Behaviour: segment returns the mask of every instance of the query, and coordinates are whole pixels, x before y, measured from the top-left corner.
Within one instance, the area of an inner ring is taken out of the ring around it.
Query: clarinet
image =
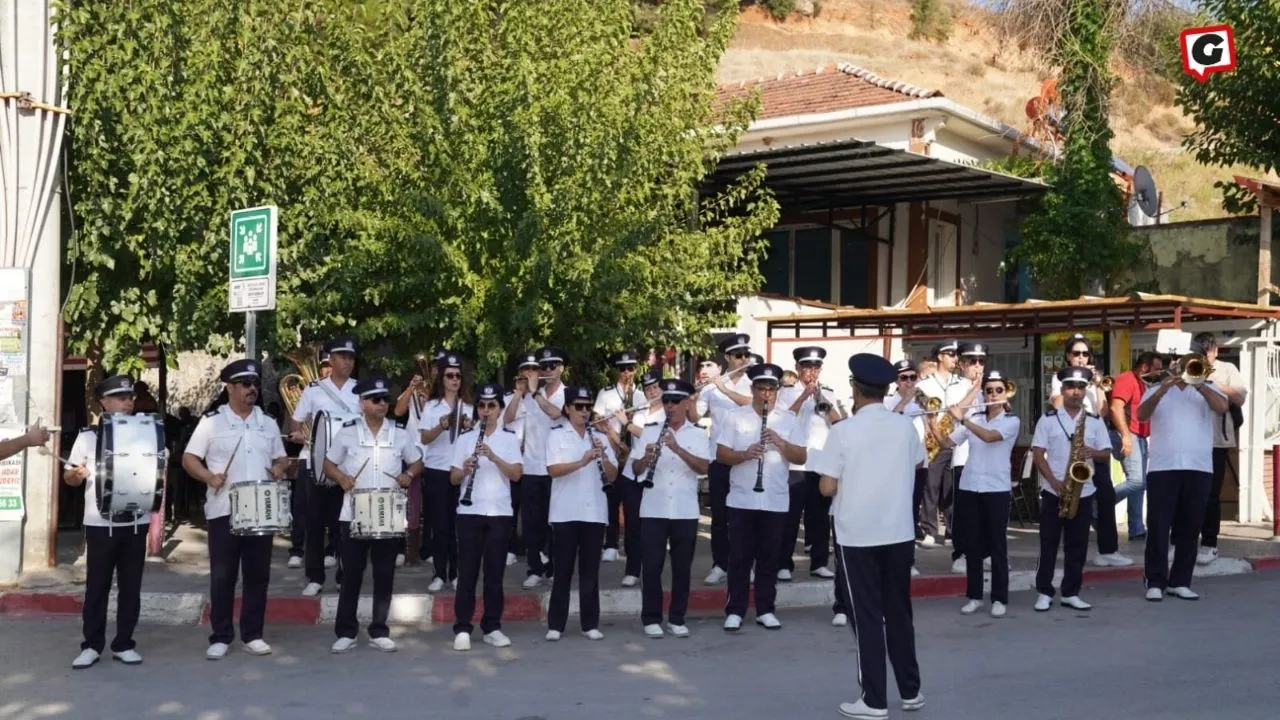
[[[657,439],[656,451],[652,461],[648,467],[646,473],[644,480],[640,483],[640,487],[645,488],[651,488],[655,486],[653,481],[658,461],[662,451],[665,439],[669,431],[669,425],[670,419],[668,415],[664,422]]]
[[[475,476],[477,472],[480,451],[483,444],[487,421],[487,418],[482,418],[479,428],[479,435],[471,459],[476,463],[472,470],[467,477],[465,489],[459,504],[470,507],[472,504],[472,495]]]
[[[613,484],[609,479],[603,464],[602,457],[596,457],[596,464],[601,477],[602,485],[602,490],[607,492],[612,488]],[[594,446],[599,449],[600,445],[592,433],[590,426],[587,426],[587,432]]]
[[[755,485],[753,491],[759,493],[764,493],[763,479],[765,432],[767,427],[768,403],[765,402],[760,412],[761,420],[761,431],[759,441],[762,450],[762,454],[758,461]]]

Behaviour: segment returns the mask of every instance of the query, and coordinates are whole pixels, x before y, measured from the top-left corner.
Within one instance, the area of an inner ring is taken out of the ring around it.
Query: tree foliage
[[[1184,145],[1203,164],[1221,166],[1243,164],[1255,169],[1261,174],[1274,173],[1280,168],[1280,44],[1280,2],[1241,2],[1237,0],[1205,0],[1200,6],[1210,22],[1229,24],[1234,31],[1237,63],[1235,71],[1211,75],[1205,84],[1183,74],[1177,103],[1197,124],[1196,130],[1184,139]],[[1220,181],[1214,185],[1224,191],[1224,208],[1230,212],[1250,211],[1256,204],[1255,198],[1233,183]]]
[[[230,209],[266,203],[280,206],[279,308],[259,319],[260,345],[273,350],[341,331],[355,333],[387,369],[403,368],[414,354],[444,344],[475,357],[483,375],[529,344],[555,341],[584,363],[621,346],[701,346],[709,328],[733,322],[720,301],[758,288],[759,235],[777,218],[777,207],[754,174],[719,196],[697,198],[698,183],[745,128],[752,110],[750,103],[716,106],[714,70],[732,32],[732,13],[708,25],[698,0],[667,0],[648,36],[635,40],[630,0],[506,1],[380,0],[376,18],[347,0],[224,3],[219,0],[136,0],[70,6],[59,33],[70,59],[73,151],[70,170],[78,232],[70,249],[82,269],[66,313],[76,345],[101,347],[108,364],[126,363],[141,341],[157,340],[172,350],[229,350],[243,319],[226,314],[226,230]]]
[[[952,30],[952,19],[949,11],[940,0],[912,0],[910,13],[911,27],[909,38],[919,40],[933,40],[944,43],[950,37]]]

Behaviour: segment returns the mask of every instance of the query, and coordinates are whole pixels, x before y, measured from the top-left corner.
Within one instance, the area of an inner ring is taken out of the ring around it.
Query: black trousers
[[[1116,491],[1111,478],[1111,462],[1107,461],[1095,461],[1095,472],[1093,480],[1096,491],[1093,497],[1096,516],[1095,530],[1097,535],[1098,554],[1110,554],[1118,551],[1118,537],[1115,511],[1117,502]]]
[[[524,552],[520,524],[522,501],[522,488],[512,488],[511,494],[513,513],[510,519],[510,531],[507,552],[517,556],[523,556]]]
[[[955,517],[964,517],[959,527],[964,529],[966,536],[964,542],[966,562],[966,596],[970,599],[983,600],[983,558],[992,557],[992,601],[1008,604],[1009,584],[1009,570],[1007,550],[1007,532],[1011,498],[1011,492],[976,492],[957,490]]]
[[[365,540],[349,537],[349,529],[344,528],[344,537],[341,547],[343,568],[346,576],[341,588],[335,626],[336,637],[356,638],[360,628],[357,618],[357,609],[366,565],[372,564],[373,588],[372,621],[368,627],[369,638],[389,637],[387,621],[394,585],[395,561],[398,548],[396,539]]]
[[[1204,547],[1217,548],[1222,513],[1220,497],[1228,464],[1228,455],[1232,448],[1215,448],[1213,450],[1213,466],[1212,481],[1207,499],[1204,520],[1200,529],[1200,545]]]
[[[291,484],[290,506],[292,517],[292,521],[290,537],[291,544],[289,553],[291,557],[305,558],[305,542],[308,519],[307,510],[308,490],[310,486],[314,484],[309,470],[305,464],[299,463],[299,475]]]
[[[458,585],[456,591],[454,633],[470,633],[474,628],[472,623],[476,601],[476,586],[483,568],[483,612],[481,620],[481,630],[485,635],[500,629],[504,605],[503,581],[508,543],[513,526],[511,516],[494,516],[459,514],[457,518],[457,532],[459,548]]]
[[[727,502],[730,486],[730,467],[716,460],[709,464],[708,477],[709,501],[711,516],[711,552],[714,566],[727,571],[730,563],[730,540],[729,535],[731,522]]]
[[[917,520],[916,540],[923,539],[923,532],[920,526],[920,519],[922,516],[922,505],[929,475],[929,471],[928,467],[916,468],[913,489],[913,515]]]
[[[431,531],[432,557],[434,576],[449,582],[458,576],[458,543],[456,529],[456,520],[460,489],[450,483],[450,471],[431,468],[426,468],[423,478],[423,505]]]
[[[914,545],[909,541],[885,546],[859,547],[839,546],[838,551],[839,564],[844,565],[842,575],[853,606],[853,621],[850,625],[858,648],[857,661],[858,678],[863,692],[862,699],[870,708],[887,709],[886,653],[893,668],[900,695],[904,700],[918,697],[921,687],[921,676],[917,660],[910,590],[910,570],[914,561]]]
[[[527,575],[536,575],[545,576],[553,572],[554,565],[554,532],[549,532],[550,528],[548,519],[551,487],[551,479],[549,475],[531,475],[525,474],[519,484],[522,497],[521,518],[523,525],[523,538],[527,559]],[[551,565],[543,564],[540,555],[544,551],[552,560]],[[601,542],[603,537],[603,525],[602,527]]]
[[[1197,534],[1202,526],[1209,493],[1213,482],[1212,473],[1186,470],[1149,472],[1147,478],[1147,493],[1148,503],[1147,524],[1148,532],[1145,547],[1145,583],[1148,588],[1190,587],[1195,563]],[[1175,551],[1172,567],[1168,565],[1168,549],[1171,532]]]
[[[927,478],[925,490],[923,494],[919,522],[921,534],[932,536],[939,540],[943,539],[938,534],[938,517],[940,509],[948,515],[945,519],[949,533],[952,521],[951,510],[953,497],[954,481],[951,466],[953,453],[953,449],[943,449],[927,467]]]
[[[671,599],[667,614],[670,625],[684,625],[691,584],[691,571],[696,545],[698,519],[650,518],[640,520],[643,548],[642,602],[641,620],[644,625],[660,624],[663,617],[663,605],[664,589],[662,583],[662,576],[669,542],[672,565]]]
[[[604,547],[615,549],[619,547],[619,534],[618,511],[620,505],[624,513],[623,548],[626,558],[624,575],[640,577],[643,552],[641,537],[642,522],[639,515],[642,493],[638,480],[620,475],[608,494],[609,522]]]
[[[576,562],[579,574],[578,588],[579,592],[581,629],[585,632],[598,628],[600,613],[599,578],[600,552],[607,524],[574,521],[552,524],[552,547],[554,554],[554,576],[548,611],[548,629],[563,632],[566,628],[570,602],[570,592]]]
[[[329,555],[340,554],[342,531],[338,518],[341,512],[344,494],[342,488],[336,485],[319,485],[312,483],[307,489],[307,518],[305,572],[308,581],[323,585],[325,580],[324,556]],[[326,530],[328,534],[328,545],[326,545]],[[340,572],[334,576],[341,578]]]
[[[851,602],[848,596],[848,587],[844,575],[843,564],[840,560],[840,548],[834,522],[832,522],[832,544],[835,549],[836,555],[834,587],[834,600],[832,606],[832,614],[844,614],[853,623]]]
[[[952,467],[953,500],[951,512],[947,520],[947,527],[946,534],[952,541],[952,562],[966,555],[965,547],[968,536],[967,531],[961,527],[968,522],[958,497],[964,465]]]
[[[818,489],[819,477],[818,473],[803,471],[791,471],[789,481],[790,498],[787,518],[782,539],[779,560],[779,568],[794,572],[795,568],[793,556],[799,536],[800,523],[803,518],[805,530],[805,540],[809,547],[810,571],[826,566],[830,558],[828,539],[830,532],[830,512],[831,498],[823,496]]]
[[[1063,546],[1063,577],[1060,590],[1062,597],[1070,597],[1079,595],[1088,547],[1090,520],[1092,516],[1093,497],[1081,497],[1075,518],[1061,520],[1058,515],[1060,503],[1058,497],[1046,491],[1041,491],[1039,507],[1040,554],[1035,582],[1037,592],[1052,597],[1056,594],[1053,583],[1059,544]]]
[[[84,640],[80,649],[92,649],[101,654],[104,650],[109,597],[114,575],[118,588],[116,634],[110,645],[112,652],[122,652],[137,647],[132,637],[140,616],[140,593],[143,569],[145,562],[148,526],[144,524],[131,527],[85,527],[87,574],[82,616]]]
[[[755,569],[754,602],[757,617],[775,612],[777,575],[779,550],[787,513],[740,509],[730,507],[729,511],[731,531],[727,591],[726,615],[746,616],[751,587],[750,572]]]
[[[273,536],[239,536],[231,533],[230,518],[226,516],[208,520],[208,539],[210,559],[210,644],[219,643],[229,644],[234,641],[233,608],[238,575],[243,574],[243,590],[240,617],[240,635],[243,643],[263,638]]]

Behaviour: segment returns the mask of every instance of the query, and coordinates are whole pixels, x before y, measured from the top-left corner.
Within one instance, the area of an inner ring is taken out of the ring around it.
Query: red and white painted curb
[[[200,593],[142,593],[140,622],[169,625],[209,623],[208,596]],[[0,593],[0,617],[60,617],[80,615],[83,594],[16,590]],[[454,596],[450,594],[394,594],[389,617],[391,623],[425,626],[452,624],[454,617]],[[267,601],[267,624],[328,624],[335,620],[338,599],[335,593],[318,597],[274,596]],[[834,584],[829,581],[808,581],[777,584],[777,607],[792,608],[828,606],[834,601]],[[506,593],[503,622],[541,621],[546,618],[551,591]],[[1222,557],[1207,566],[1195,566],[1195,577],[1208,577],[1236,575],[1280,569],[1280,557],[1242,559]],[[912,596],[918,598],[963,596],[967,579],[962,575],[919,576],[912,580]],[[601,614],[608,616],[638,616],[641,608],[640,589],[601,589]],[[689,612],[696,615],[715,615],[723,610],[726,592],[723,586],[693,588],[689,597]],[[1140,582],[1144,573],[1141,563],[1126,567],[1086,568],[1084,579],[1086,584],[1126,580]],[[1034,571],[1010,572],[1010,592],[1034,590]],[[370,620],[372,597],[367,595],[360,598],[357,614],[362,623]],[[576,591],[571,595],[570,614],[578,613],[578,597]],[[110,601],[109,615],[114,618],[116,599],[114,591]],[[1055,583],[1060,582],[1061,570],[1057,572]],[[989,572],[984,579],[989,586]]]

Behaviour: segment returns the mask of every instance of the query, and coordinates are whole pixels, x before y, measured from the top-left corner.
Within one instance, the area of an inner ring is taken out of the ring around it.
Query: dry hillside
[[[722,60],[719,75],[722,82],[737,82],[839,62],[851,62],[889,78],[940,91],[955,101],[1020,128],[1028,127],[1023,105],[1038,92],[1044,76],[1038,73],[1031,58],[999,46],[983,11],[969,6],[959,11],[951,38],[944,44],[909,40],[909,0],[822,0],[820,16],[776,22],[756,7],[746,9],[731,47]],[[1144,164],[1150,167],[1163,194],[1166,210],[1185,200],[1188,208],[1165,215],[1165,223],[1224,215],[1214,180],[1229,179],[1233,172],[1248,172],[1245,168],[1224,169],[1203,167],[1179,147],[1180,136],[1193,126],[1174,105],[1175,88],[1162,79],[1137,79],[1123,67],[1117,67],[1119,81],[1113,102],[1114,152],[1131,164]]]

